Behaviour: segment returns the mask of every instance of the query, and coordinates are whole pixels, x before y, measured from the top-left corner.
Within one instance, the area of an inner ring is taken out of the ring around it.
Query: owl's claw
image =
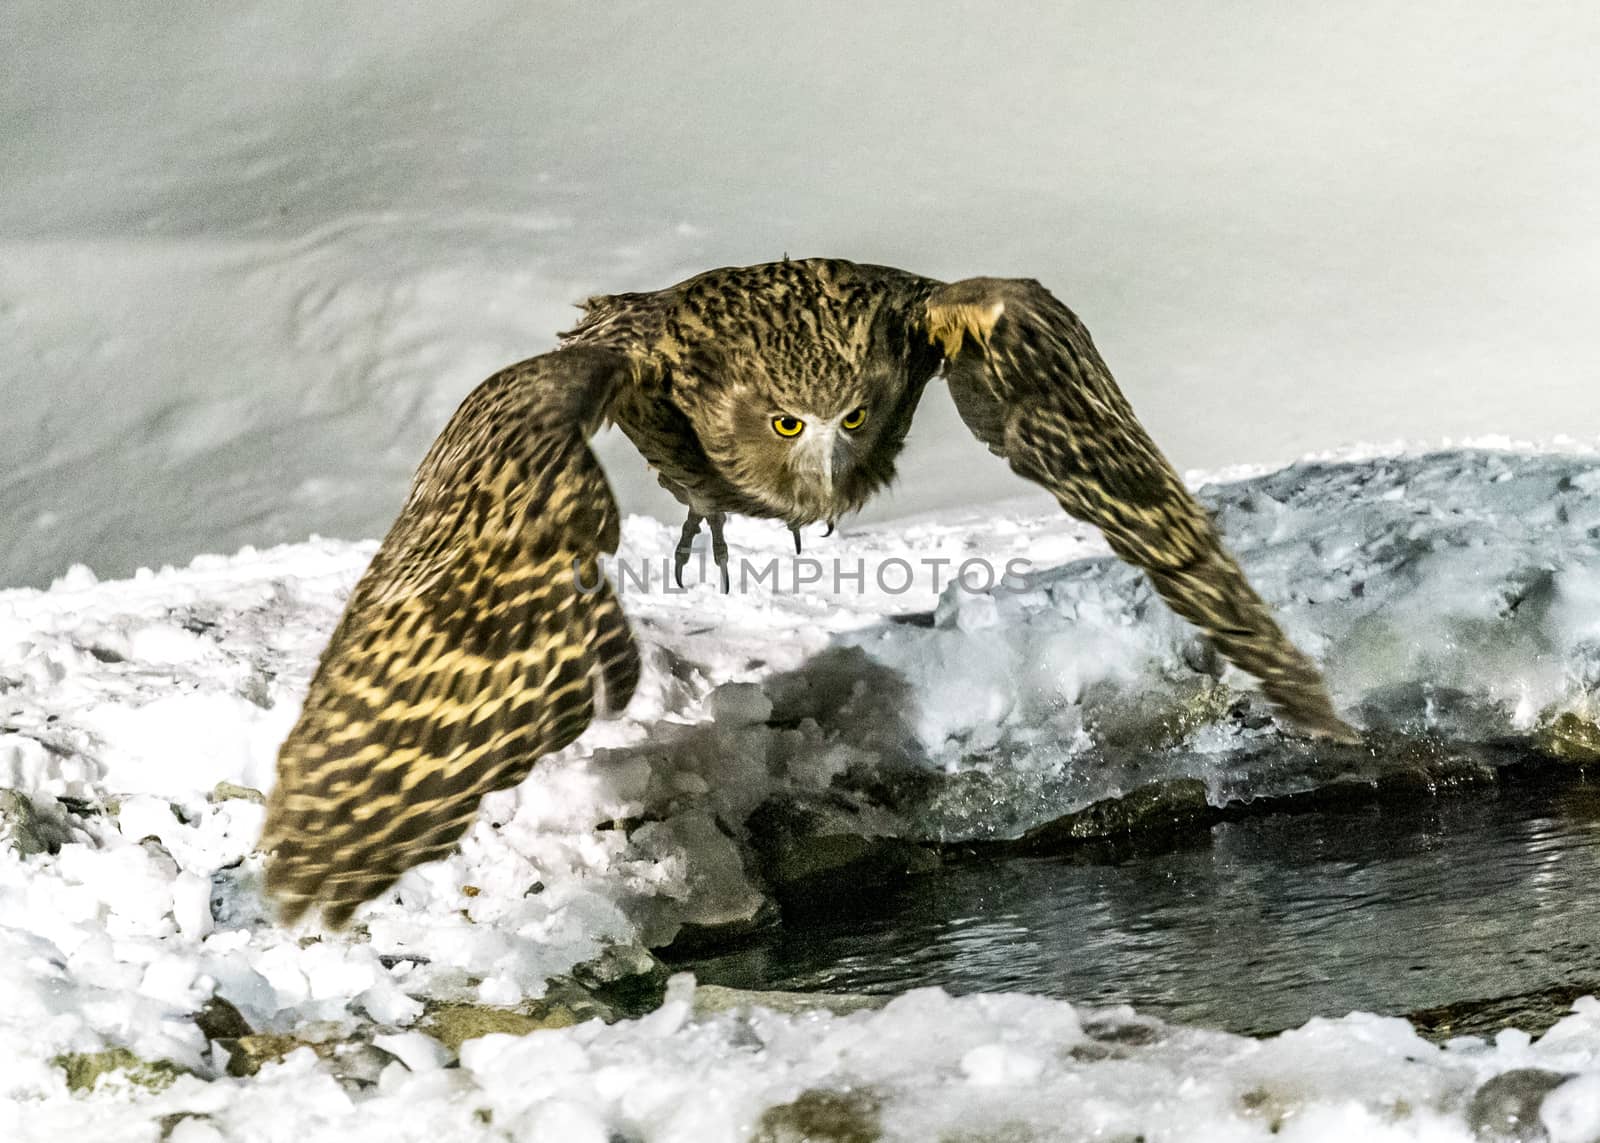
[[[802,546],[801,535],[798,527],[791,527],[790,530],[793,536],[795,549],[795,553],[798,557],[802,552]]]
[[[730,592],[729,553],[723,532],[726,516],[722,513],[716,513],[708,518],[710,526],[713,559],[721,574],[722,590],[725,595]]]
[[[836,526],[835,521],[829,520],[827,523],[827,528],[823,535],[826,538],[830,537],[834,534]]]
[[[695,539],[703,522],[710,525],[712,556],[721,574],[722,589],[724,594],[730,593],[729,553],[723,532],[726,515],[718,512],[706,518],[690,510],[674,552],[674,577],[677,588],[683,588],[683,572],[689,561]]]
[[[683,571],[688,563],[694,540],[699,530],[704,518],[690,510],[684,524],[674,554],[674,577],[677,588],[683,588]]]

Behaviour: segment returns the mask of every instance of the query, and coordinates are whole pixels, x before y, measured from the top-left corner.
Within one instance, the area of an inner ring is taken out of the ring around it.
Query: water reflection
[[[1600,881],[1600,795],[1582,789],[1501,789],[1414,803],[1265,816],[1220,824],[1192,847],[1103,865],[1034,858],[950,868],[849,908],[795,918],[760,945],[689,965],[705,981],[754,988],[883,992],[936,983],[956,992],[1025,990],[1092,1004],[1129,1003],[1151,1014],[1245,1032],[1270,1031],[1357,1009],[1394,1013],[1575,983],[1600,983],[1600,938],[1591,897]]]

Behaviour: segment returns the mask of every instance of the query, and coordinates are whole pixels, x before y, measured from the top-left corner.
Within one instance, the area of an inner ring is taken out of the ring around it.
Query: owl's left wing
[[[1347,742],[1360,741],[1356,732],[1336,715],[1317,667],[1288,640],[1221,540],[1211,520],[1141,426],[1075,314],[1032,280],[970,279],[934,288],[914,321],[920,333],[944,352],[949,390],[966,425],[1019,474],[1047,488],[1070,515],[1099,526],[1116,555],[1144,570],[1172,610],[1202,629],[1228,660],[1255,677],[1283,716],[1306,732]]]

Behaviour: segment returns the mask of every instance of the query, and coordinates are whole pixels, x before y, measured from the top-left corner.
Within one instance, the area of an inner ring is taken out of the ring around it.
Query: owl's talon
[[[800,531],[796,526],[790,528],[794,541],[795,553],[797,556],[802,554],[802,544]]]
[[[683,588],[683,572],[689,560],[694,540],[699,530],[704,518],[690,510],[684,524],[674,554],[674,577],[677,588]]]
[[[832,520],[827,521],[827,528],[823,535],[824,539],[830,537],[834,534],[836,526],[835,522]]]
[[[723,532],[726,516],[722,512],[709,517],[713,558],[721,574],[722,590],[724,594],[730,593],[729,553]]]

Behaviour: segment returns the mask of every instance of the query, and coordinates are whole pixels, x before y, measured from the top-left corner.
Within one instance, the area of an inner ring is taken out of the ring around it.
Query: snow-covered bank
[[[951,998],[935,989],[908,993],[878,1012],[781,1014],[755,1006],[695,1018],[692,981],[682,977],[661,1009],[642,1019],[608,1026],[595,1022],[518,1037],[497,1033],[466,1042],[457,1069],[414,1049],[408,1064],[393,1060],[364,1088],[340,1084],[307,1046],[249,1080],[182,1077],[156,1094],[112,1078],[92,1096],[12,1104],[7,1138],[20,1142],[75,1137],[117,1143],[165,1138],[180,1143],[341,1139],[354,1141],[531,1140],[565,1143],[760,1143],[905,1141],[1282,1140],[1315,1143],[1548,1139],[1553,1143],[1591,1143],[1600,1133],[1600,1002],[1587,998],[1536,1042],[1516,1031],[1438,1046],[1421,1039],[1403,1020],[1358,1015],[1323,1021],[1262,1041],[1161,1024],[1124,1010],[1086,1011],[1061,1002],[1014,995]]]
[[[264,919],[254,843],[273,758],[341,604],[373,547],[320,542],[217,558],[109,584],[75,572],[47,592],[0,592],[0,785],[21,794],[0,808],[0,1048],[19,1139],[92,1123],[105,1137],[150,1138],[161,1117],[206,1114],[173,1138],[294,1138],[318,1129],[358,1137],[747,1138],[766,1109],[814,1089],[856,1091],[842,1115],[871,1116],[888,1138],[1082,1138],[1095,1130],[1188,1140],[1209,1119],[1223,1138],[1265,1137],[1276,1120],[1290,1137],[1463,1138],[1477,1085],[1512,1067],[1581,1073],[1544,1105],[1558,1140],[1600,1134],[1600,1017],[1590,1004],[1544,1037],[1429,1048],[1400,1024],[1353,1017],[1258,1042],[1140,1022],[1140,1033],[1086,1035],[1084,1014],[1050,1000],[914,995],[877,1014],[690,1021],[678,1002],[639,1022],[468,1042],[458,1070],[418,1027],[445,1000],[516,1006],[609,944],[647,945],[761,922],[771,909],[751,813],[825,816],[827,830],[922,840],[1010,834],[1162,778],[1198,778],[1211,800],[1290,792],[1418,764],[1406,758],[1288,744],[1131,570],[1105,557],[1098,536],[1058,514],[1020,508],[807,537],[822,576],[796,592],[781,527],[737,520],[733,554],[761,567],[776,554],[789,573],[724,598],[706,583],[681,593],[624,589],[647,669],[630,711],[539,766],[524,787],[490,797],[458,856],[411,872],[345,936],[283,930]],[[1464,451],[1301,465],[1205,491],[1233,548],[1296,639],[1327,663],[1336,701],[1368,729],[1473,742],[1564,731],[1581,748],[1600,683],[1600,457]],[[373,1087],[343,1088],[308,1051],[248,1078],[218,1078],[228,1061],[195,1018],[217,996],[255,1031],[324,1039],[379,1034],[396,1058]],[[71,1096],[57,1057],[121,1046],[196,1073],[157,1095]],[[1018,590],[976,592],[932,582],[969,560],[1033,565]],[[675,530],[634,517],[620,554],[638,567],[668,552]],[[915,569],[909,589],[879,574],[892,562]]]

